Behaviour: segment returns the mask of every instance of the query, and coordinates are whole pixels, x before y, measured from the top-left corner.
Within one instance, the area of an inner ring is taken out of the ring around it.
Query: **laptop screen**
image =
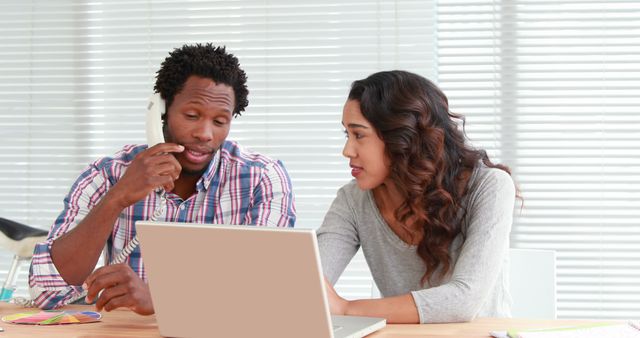
[[[318,254],[315,231],[309,229],[271,228],[251,226],[228,226],[176,223],[154,223],[141,221],[136,223],[145,268],[161,334],[167,336],[209,336],[213,333],[220,336],[237,337],[266,336],[291,337],[332,337],[329,311],[325,299],[325,292]]]

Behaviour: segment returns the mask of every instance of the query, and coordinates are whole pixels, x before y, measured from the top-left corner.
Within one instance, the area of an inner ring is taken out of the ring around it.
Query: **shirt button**
[[[179,210],[184,210],[185,208],[184,204],[183,206],[182,204],[179,208],[181,209]]]

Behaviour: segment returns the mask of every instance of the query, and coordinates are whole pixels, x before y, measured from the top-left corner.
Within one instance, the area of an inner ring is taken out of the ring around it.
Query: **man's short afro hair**
[[[245,73],[240,67],[238,59],[234,55],[226,53],[226,47],[215,47],[211,43],[203,44],[198,44],[192,45],[185,45],[170,52],[168,57],[163,61],[157,73],[154,90],[159,93],[166,102],[167,108],[171,105],[176,94],[180,92],[188,78],[193,75],[211,79],[215,82],[226,84],[233,88],[235,98],[234,117],[240,115],[248,104],[248,90],[246,84],[247,78]]]

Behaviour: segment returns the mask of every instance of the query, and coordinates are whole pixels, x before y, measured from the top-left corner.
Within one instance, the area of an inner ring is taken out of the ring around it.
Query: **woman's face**
[[[359,188],[363,190],[370,190],[375,188],[382,184],[389,176],[389,172],[390,162],[385,153],[385,145],[382,139],[378,135],[376,130],[362,114],[359,101],[353,100],[348,100],[345,104],[343,111],[342,121],[345,131],[347,139],[343,151],[343,155],[349,159],[349,163],[352,175],[356,178]]]

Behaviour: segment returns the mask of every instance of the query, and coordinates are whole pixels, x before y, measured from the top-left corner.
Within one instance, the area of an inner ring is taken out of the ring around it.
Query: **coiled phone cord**
[[[124,262],[134,250],[138,247],[139,243],[137,233],[134,237],[120,253],[120,254],[111,261],[108,265],[116,264],[120,264]],[[166,206],[166,193],[163,188],[160,193],[160,201],[159,205],[155,209],[153,215],[149,219],[149,221],[157,221],[159,217],[161,217],[164,210]]]

